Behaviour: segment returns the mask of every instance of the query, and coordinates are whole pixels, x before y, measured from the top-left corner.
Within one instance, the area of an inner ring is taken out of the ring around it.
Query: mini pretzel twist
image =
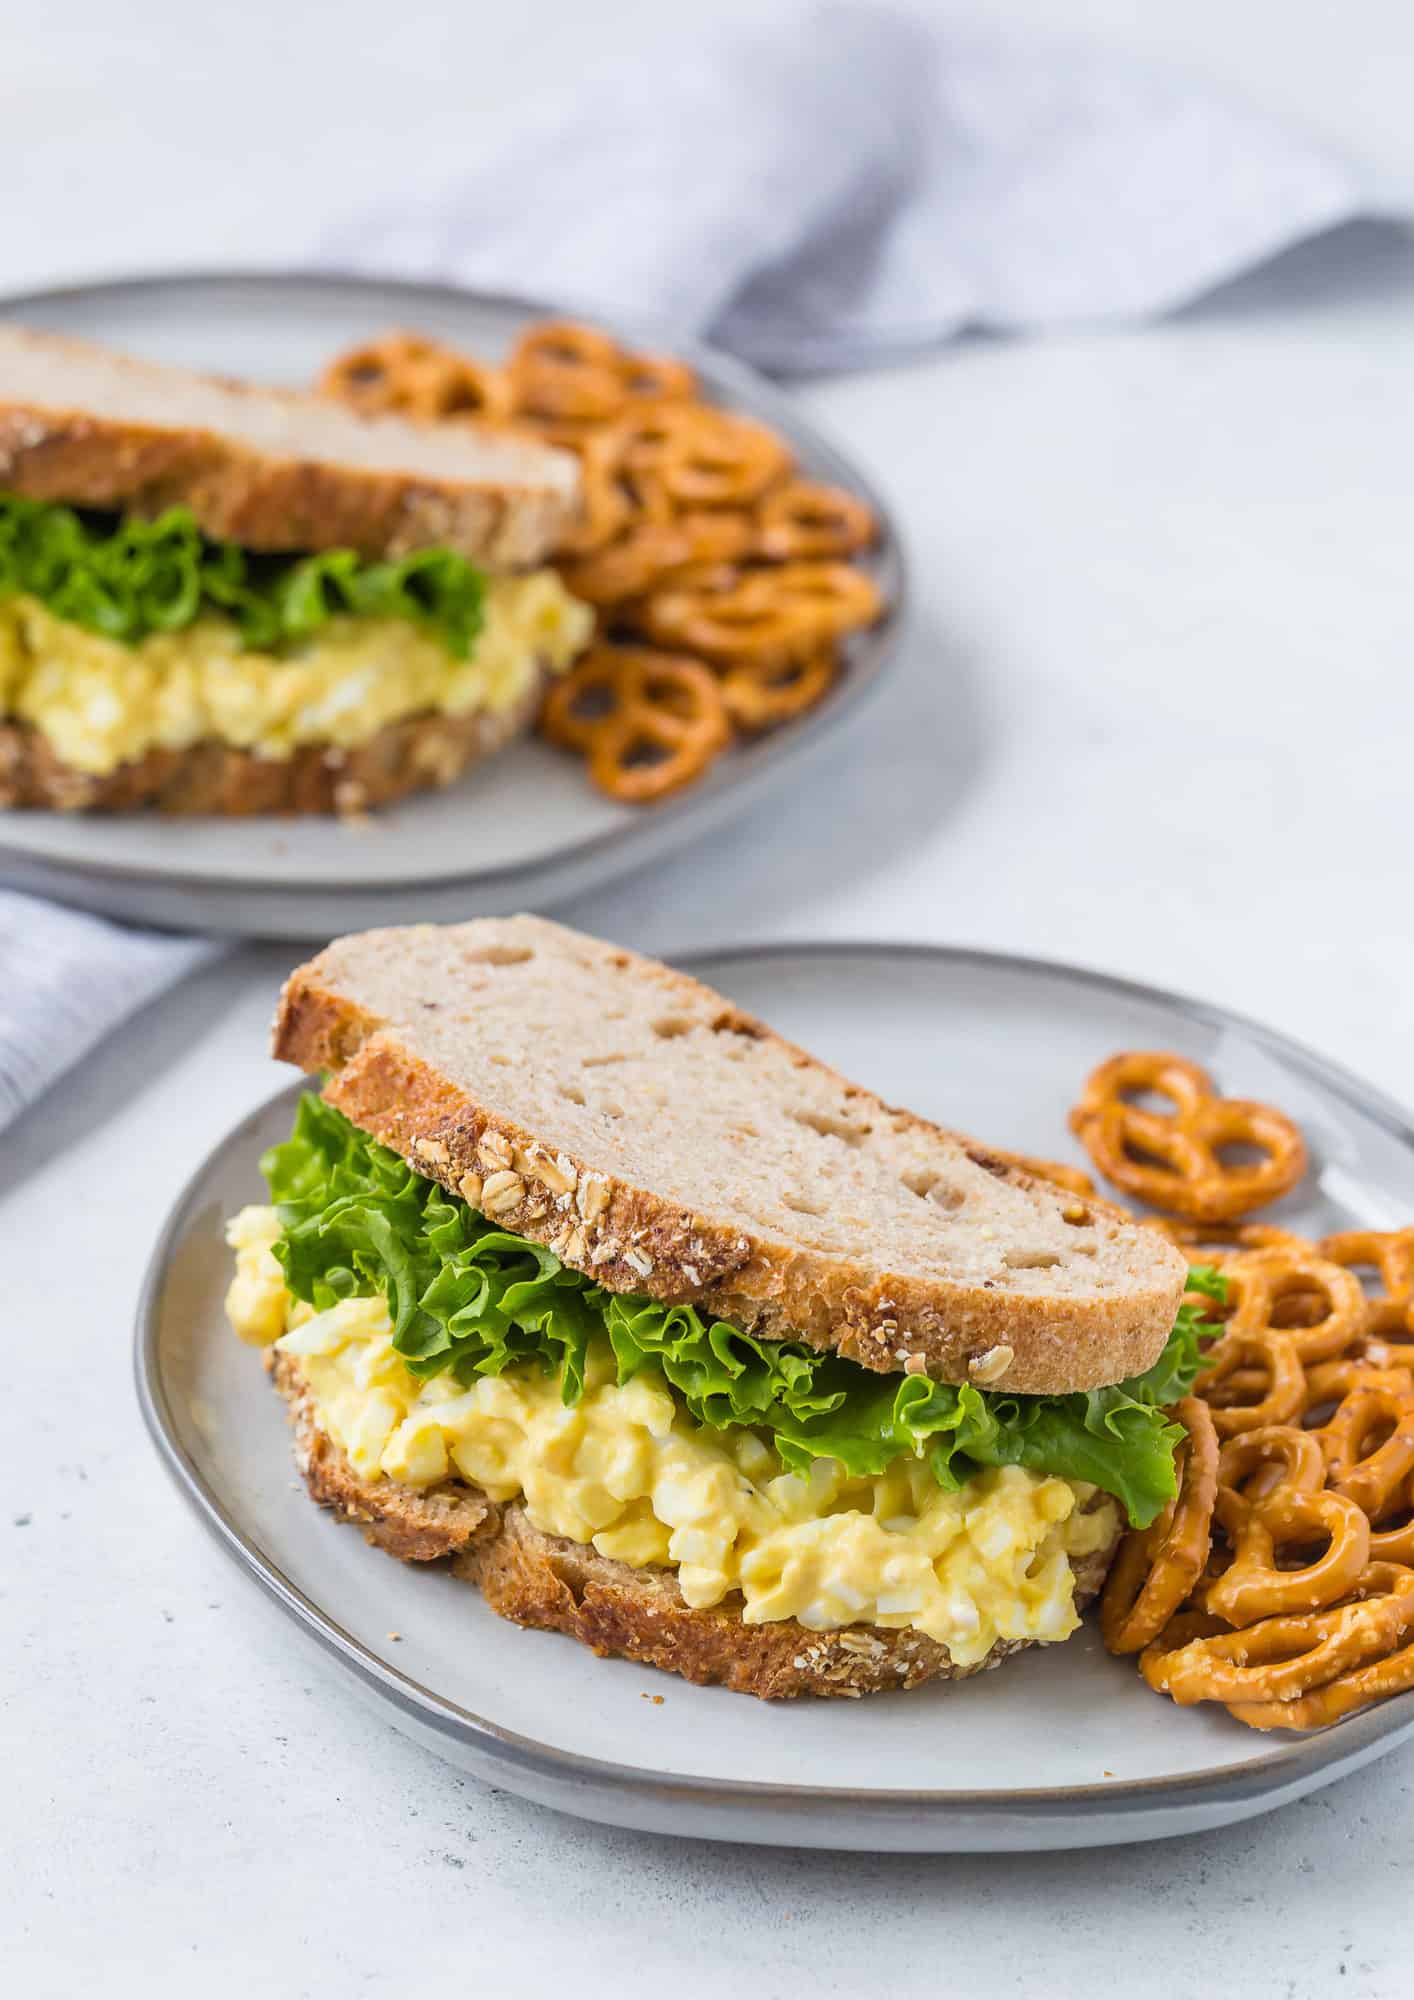
[[[1259,1729],[1282,1728],[1305,1731],[1325,1727],[1365,1706],[1414,1686],[1414,1644],[1406,1644],[1385,1655],[1351,1667],[1304,1694],[1283,1700],[1249,1699],[1229,1704],[1231,1714],[1243,1723]],[[1414,1571],[1399,1563],[1379,1562],[1370,1564],[1361,1585],[1369,1601],[1394,1599],[1406,1607],[1414,1605]],[[1414,1610],[1408,1609],[1394,1619],[1396,1642],[1407,1634],[1414,1622]]]
[[[1414,1381],[1401,1387],[1389,1382],[1367,1381],[1351,1386],[1325,1425],[1312,1433],[1325,1457],[1327,1482],[1334,1493],[1346,1496],[1376,1522],[1388,1511],[1405,1488],[1414,1465]]]
[[[882,608],[877,588],[864,572],[837,563],[800,563],[726,576],[702,587],[671,583],[645,600],[642,616],[647,633],[663,646],[681,647],[718,663],[807,658],[830,642],[875,620]]]
[[[1255,1102],[1220,1097],[1206,1071],[1189,1060],[1167,1052],[1131,1051],[1115,1056],[1092,1072],[1070,1122],[1100,1172],[1116,1185],[1157,1208],[1199,1223],[1228,1223],[1292,1189],[1305,1171],[1308,1155],[1299,1129],[1283,1113]],[[1175,1107],[1170,1114],[1144,1109],[1130,1099],[1143,1091],[1167,1095]],[[1255,1147],[1264,1157],[1252,1164],[1232,1164],[1221,1157],[1224,1147]]]
[[[1277,1615],[1241,1630],[1193,1639],[1173,1647],[1162,1636],[1142,1653],[1139,1667],[1148,1684],[1183,1705],[1206,1701],[1241,1704],[1294,1700],[1389,1652],[1414,1622],[1414,1572],[1394,1590],[1316,1613]]]
[[[635,648],[596,645],[551,689],[541,721],[550,739],[586,753],[590,777],[608,796],[634,803],[666,796],[696,779],[727,742],[730,730],[716,677],[697,661]]]
[[[1299,1360],[1308,1365],[1339,1356],[1359,1335],[1364,1322],[1364,1303],[1358,1282],[1346,1269],[1303,1249],[1282,1245],[1232,1253],[1221,1260],[1220,1268],[1227,1290],[1228,1330],[1241,1332],[1278,1327],[1288,1333]],[[1301,1306],[1299,1314],[1283,1310],[1294,1302]]]
[[[871,546],[877,528],[871,511],[862,501],[842,489],[793,478],[767,492],[758,504],[756,542],[759,553],[773,560],[846,557]]]
[[[1211,1415],[1200,1401],[1186,1397],[1173,1413],[1187,1434],[1178,1452],[1178,1491],[1149,1529],[1128,1532],[1121,1545],[1101,1597],[1101,1629],[1107,1649],[1116,1654],[1137,1652],[1157,1638],[1192,1589],[1208,1558],[1218,1470],[1218,1445]]]
[[[1195,1380],[1194,1392],[1209,1403],[1215,1430],[1222,1439],[1294,1420],[1300,1412],[1305,1392],[1301,1364],[1289,1333],[1263,1326],[1235,1330],[1230,1324],[1208,1355],[1208,1364]]]
[[[1367,1386],[1390,1387],[1398,1394],[1414,1389],[1414,1377],[1406,1366],[1378,1366],[1359,1355],[1340,1357],[1310,1365],[1305,1371],[1306,1384],[1302,1418],[1322,1409],[1333,1408],[1354,1390]]]
[[[1366,1332],[1373,1337],[1388,1337],[1407,1332],[1414,1338],[1414,1227],[1390,1231],[1352,1230],[1329,1235],[1319,1244],[1323,1257],[1355,1271],[1366,1268],[1375,1271],[1383,1287],[1383,1294],[1368,1294]]]
[[[782,439],[762,424],[706,403],[666,404],[646,413],[625,442],[625,463],[638,474],[656,478],[675,504],[684,508],[749,508],[789,471],[790,454]]]
[[[546,320],[526,329],[514,346],[505,370],[516,412],[536,417],[577,422],[606,420],[617,415],[634,399],[664,399],[690,396],[696,387],[693,372],[686,364],[663,357],[631,354],[605,333],[584,323]]]
[[[319,392],[347,403],[366,416],[395,414],[429,422],[456,418],[474,418],[502,424],[511,415],[512,393],[504,373],[415,332],[395,332],[341,355],[326,370],[318,383]]]
[[[1275,1424],[1234,1435],[1222,1445],[1219,1464],[1219,1490],[1250,1503],[1280,1490],[1292,1493],[1319,1493],[1325,1484],[1325,1457],[1316,1438],[1300,1429],[1284,1424]]]
[[[1370,1526],[1358,1504],[1336,1492],[1279,1488],[1250,1503],[1229,1486],[1218,1493],[1216,1512],[1233,1550],[1232,1563],[1203,1590],[1202,1607],[1236,1626],[1249,1626],[1268,1616],[1323,1611],[1353,1590],[1370,1557]],[[1317,1544],[1326,1541],[1324,1553],[1294,1568],[1277,1563],[1280,1549]]]
[[[761,659],[741,661],[727,668],[721,677],[722,692],[729,716],[739,729],[749,734],[772,728],[813,708],[834,679],[837,669],[834,653],[824,649],[806,657],[774,661]]]

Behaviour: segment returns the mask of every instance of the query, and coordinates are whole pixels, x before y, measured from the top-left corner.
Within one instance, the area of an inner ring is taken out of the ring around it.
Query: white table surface
[[[1408,1751],[1277,1815],[1198,1841],[1042,1858],[872,1859],[669,1843],[575,1823],[452,1775],[323,1680],[185,1516],[144,1442],[128,1380],[131,1309],[150,1238],[198,1153],[277,1081],[262,1046],[275,985],[294,953],[261,947],[203,975],[133,1024],[0,1141],[9,1403],[0,1468],[0,1960],[24,1994],[607,1993],[895,1989],[1006,1994],[1404,1994],[1414,1939],[1405,1860],[1414,1758]],[[1414,250],[1371,230],[1293,258],[1176,323],[1131,334],[969,345],[905,369],[810,387],[806,399],[878,473],[911,535],[922,612],[914,648],[888,695],[808,783],[712,846],[569,912],[581,924],[657,950],[740,937],[872,936],[954,940],[1066,956],[1208,995],[1273,1022],[1414,1101],[1409,500],[1414,459]],[[652,20],[648,4],[295,8],[254,0],[221,16],[169,0],[129,9],[71,0],[60,20],[8,22],[0,101],[6,208],[0,287],[142,267],[291,260],[335,198],[360,200],[412,159],[433,185],[545,72]],[[1359,150],[1414,189],[1407,83],[1414,33],[1402,0],[1349,0],[1339,9],[1224,0],[993,0],[994,15],[1109,34],[1222,77]]]

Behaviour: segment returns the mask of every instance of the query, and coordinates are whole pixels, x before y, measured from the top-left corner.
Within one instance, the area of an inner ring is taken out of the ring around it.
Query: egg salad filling
[[[422,1487],[461,1477],[498,1501],[521,1500],[536,1529],[582,1543],[626,1564],[671,1566],[687,1605],[707,1608],[737,1593],[747,1624],[793,1619],[810,1630],[830,1630],[854,1624],[917,1629],[946,1647],[958,1666],[978,1663],[999,1640],[1060,1641],[1077,1627],[1072,1561],[1105,1547],[1117,1529],[1117,1508],[1109,1499],[1087,1508],[1095,1487],[1013,1466],[991,1468],[945,1492],[921,1461],[901,1459],[877,1476],[850,1475],[837,1460],[816,1459],[806,1473],[788,1471],[766,1440],[745,1426],[713,1430],[694,1421],[659,1370],[651,1367],[620,1384],[609,1340],[599,1335],[586,1348],[580,1394],[567,1405],[561,1378],[532,1359],[462,1385],[444,1373],[419,1381],[396,1350],[388,1309],[380,1297],[349,1297],[321,1311],[290,1296],[274,1251],[281,1225],[273,1208],[251,1206],[235,1217],[228,1232],[238,1260],[227,1309],[239,1335],[297,1359],[320,1428],[341,1448],[360,1477]]]
[[[211,739],[270,758],[288,757],[303,744],[320,743],[350,749],[367,742],[387,725],[418,714],[503,713],[524,698],[538,672],[564,672],[589,639],[593,614],[566,591],[553,571],[487,579],[481,630],[470,659],[456,659],[437,638],[407,620],[338,615],[279,655],[245,648],[236,625],[213,614],[176,633],[152,633],[131,646],[85,630],[24,595],[0,603],[0,712],[39,728],[66,765],[103,776],[155,749],[180,750]]]
[[[522,1498],[535,1525],[631,1563],[674,1566],[687,1602],[705,1606],[735,1593],[753,1622],[787,1617],[824,1628],[857,1621],[911,1626],[940,1639],[961,1664],[984,1657],[998,1637],[1063,1638],[1074,1624],[1072,1560],[1105,1544],[1122,1516],[1148,1526],[1175,1492],[1174,1449],[1184,1433],[1167,1415],[1200,1368],[1202,1291],[1221,1296],[1221,1279],[1199,1269],[1162,1354],[1144,1374],[1103,1388],[1054,1396],[1015,1395],[903,1372],[891,1376],[791,1340],[763,1340],[696,1307],[608,1289],[544,1244],[507,1230],[366,1134],[312,1091],[302,1096],[291,1137],[261,1160],[273,1205],[245,1210],[230,1226],[238,1263],[227,1310],[242,1337],[297,1359],[320,1423],[363,1477],[423,1486],[460,1477],[501,1499]],[[556,1162],[564,1244],[593,1265],[577,1218],[602,1215],[608,1185],[590,1173],[583,1188]]]
[[[0,716],[33,725],[69,767],[99,777],[156,750],[179,751],[210,739],[270,759],[285,759],[306,744],[356,749],[391,723],[426,714],[506,713],[527,695],[540,671],[564,672],[591,636],[594,615],[568,593],[553,571],[490,579],[451,549],[431,549],[394,559],[366,560],[347,548],[303,556],[260,556],[203,537],[186,509],[172,509],[154,521],[123,522],[0,493]]]

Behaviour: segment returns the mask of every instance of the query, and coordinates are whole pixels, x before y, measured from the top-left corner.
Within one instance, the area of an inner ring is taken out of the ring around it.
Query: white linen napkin
[[[769,369],[861,368],[976,326],[1032,331],[1069,323],[1141,318],[1172,309],[1298,239],[1377,205],[1354,165],[1196,79],[1156,71],[1113,50],[954,22],[934,28],[872,4],[829,4],[781,9],[749,28],[693,19],[663,39],[538,95],[513,143],[479,159],[453,188],[405,188],[378,211],[318,230],[315,263],[503,289],[703,335]],[[133,931],[0,891],[0,1127],[121,1019],[218,950],[212,943]]]
[[[0,1129],[100,1040],[151,999],[228,948],[218,940],[176,937],[129,927],[0,888]]]
[[[983,25],[925,24],[888,7],[840,0],[781,8],[751,26],[687,20],[652,44],[540,93],[515,136],[446,188],[407,187],[319,240],[324,264],[521,292],[696,333],[776,371],[865,367],[973,327],[1019,330],[1144,317],[1173,309],[1305,236],[1377,206],[1375,191],[1355,164],[1198,78],[1156,69],[1113,48]]]

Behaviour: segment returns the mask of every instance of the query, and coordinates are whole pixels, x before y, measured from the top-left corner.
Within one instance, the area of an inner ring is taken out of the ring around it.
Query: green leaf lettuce
[[[113,640],[133,645],[152,633],[182,631],[202,615],[224,615],[236,625],[245,648],[275,653],[311,636],[336,615],[404,619],[436,635],[454,658],[468,658],[482,623],[486,579],[467,559],[448,549],[429,549],[391,560],[368,561],[347,548],[300,556],[251,555],[233,543],[207,540],[186,508],[174,507],[149,522],[82,515],[71,508],[0,493],[0,600],[20,593],[38,598],[56,616]]]
[[[716,1429],[746,1425],[768,1438],[788,1468],[804,1472],[816,1458],[835,1458],[853,1474],[876,1475],[902,1455],[922,1457],[940,1486],[953,1491],[983,1467],[1012,1464],[1097,1485],[1120,1498],[1133,1525],[1146,1526],[1175,1491],[1173,1452],[1183,1432],[1163,1412],[1188,1390],[1199,1367],[1200,1340],[1216,1331],[1185,1301],[1166,1347],[1148,1372],[1119,1385],[1054,1397],[991,1393],[915,1375],[879,1375],[836,1355],[821,1355],[796,1343],[758,1340],[724,1321],[706,1321],[694,1307],[609,1292],[561,1263],[552,1250],[497,1228],[310,1093],[302,1098],[292,1137],[262,1161],[283,1231],[275,1250],[292,1294],[322,1310],[347,1297],[380,1294],[388,1301],[396,1348],[412,1373],[424,1379],[446,1371],[463,1383],[530,1359],[559,1375],[567,1404],[581,1395],[588,1343],[607,1335],[622,1383],[649,1367],[661,1371],[696,1421]]]

